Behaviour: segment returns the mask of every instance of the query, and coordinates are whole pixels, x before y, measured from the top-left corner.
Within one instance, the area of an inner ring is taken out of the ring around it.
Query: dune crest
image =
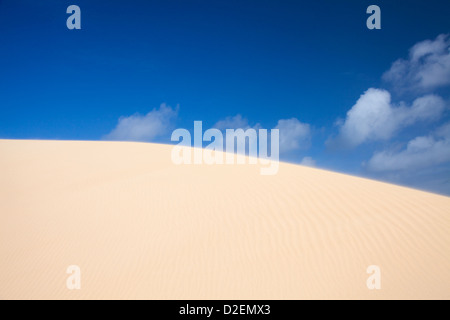
[[[393,299],[450,299],[450,198],[397,186],[301,166],[281,163],[277,176],[262,176],[255,165],[174,165],[171,160],[171,146],[150,144],[110,142],[19,141],[0,140],[0,297],[8,299]],[[68,290],[66,269],[72,265],[79,266],[81,271],[81,290]],[[366,283],[369,276],[366,271],[373,264],[381,269],[381,290],[368,290]]]

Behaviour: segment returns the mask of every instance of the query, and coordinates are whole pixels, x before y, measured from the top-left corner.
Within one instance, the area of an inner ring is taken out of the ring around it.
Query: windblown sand
[[[260,176],[258,165],[173,165],[171,159],[171,146],[133,143],[98,142],[2,141],[0,146],[0,296],[4,299],[344,299],[450,299],[450,198],[387,184],[301,166],[281,164],[277,176]],[[369,290],[366,285],[368,265],[378,265],[381,270],[381,290]],[[81,269],[81,290],[68,290],[66,268],[77,264]]]

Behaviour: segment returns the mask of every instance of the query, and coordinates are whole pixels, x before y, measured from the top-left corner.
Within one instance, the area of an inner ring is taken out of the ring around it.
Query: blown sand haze
[[[171,161],[171,146],[150,144],[105,142],[10,141],[0,140],[0,297],[7,299],[349,299],[450,299],[450,198],[397,186],[315,169],[282,163],[276,176],[261,176],[257,165],[236,166],[174,165]],[[68,265],[78,265],[81,269],[81,290],[68,290],[66,286]],[[381,267],[381,290],[368,290],[366,269],[370,264]]]

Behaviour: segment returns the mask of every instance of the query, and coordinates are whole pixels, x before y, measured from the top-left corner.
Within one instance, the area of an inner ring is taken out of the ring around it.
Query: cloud
[[[444,137],[450,138],[450,123],[447,123],[436,130],[436,135],[439,137]]]
[[[103,137],[104,140],[125,141],[131,141],[152,142],[169,132],[173,127],[178,111],[177,109],[173,109],[165,104],[161,104],[159,109],[154,109],[145,115],[136,114],[128,117],[121,117],[118,122],[117,126],[110,133]]]
[[[313,158],[309,157],[304,157],[300,163],[300,165],[311,167],[315,167],[316,166],[316,162]]]
[[[251,128],[247,119],[242,117],[239,113],[235,116],[231,117],[227,117],[224,119],[217,122],[213,127],[220,130],[233,129],[242,129],[247,130],[245,129]]]
[[[311,132],[310,125],[301,122],[295,118],[285,119],[279,120],[275,129],[279,129],[280,135],[280,152],[287,152],[297,150],[306,149],[310,147],[311,141]]]
[[[418,92],[429,92],[437,88],[450,85],[450,39],[449,35],[440,34],[435,40],[428,40],[420,42],[415,45],[410,49],[408,59],[400,59],[394,62],[389,70],[383,76],[383,80],[392,84],[394,88],[399,91]]]
[[[450,162],[450,123],[448,123],[437,130],[436,130],[434,134],[427,136],[421,136],[409,141],[405,149],[399,152],[394,152],[384,151],[375,153],[366,166],[370,171],[375,172],[402,171],[406,170],[411,171],[435,166]]]
[[[326,143],[328,147],[341,148],[353,148],[369,141],[389,140],[395,133],[401,129],[421,121],[435,121],[440,119],[446,107],[444,100],[440,97],[435,95],[428,95],[418,98],[408,108],[403,102],[396,106],[391,103],[391,96],[389,92],[385,90],[371,88],[362,95],[354,106],[348,111],[346,119],[341,123],[337,137],[328,139]]]

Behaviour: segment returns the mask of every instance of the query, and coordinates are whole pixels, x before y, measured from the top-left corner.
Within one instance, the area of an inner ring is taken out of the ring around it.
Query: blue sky
[[[282,159],[299,164],[306,157],[318,167],[387,181],[450,195],[450,137],[446,125],[449,121],[450,81],[449,61],[450,5],[448,0],[414,1],[378,1],[350,0],[342,1],[230,0],[196,1],[186,0],[136,1],[48,0],[44,1],[0,0],[0,139],[21,139],[101,140],[111,136],[122,117],[135,116],[139,124],[152,126],[141,140],[167,142],[172,128],[192,128],[194,120],[202,120],[207,127],[225,119],[229,125],[279,127],[289,141],[298,141],[298,147],[283,152]],[[366,26],[366,7],[375,3],[381,8],[382,30],[369,30]],[[81,30],[68,30],[66,8],[73,3],[81,8]]]

